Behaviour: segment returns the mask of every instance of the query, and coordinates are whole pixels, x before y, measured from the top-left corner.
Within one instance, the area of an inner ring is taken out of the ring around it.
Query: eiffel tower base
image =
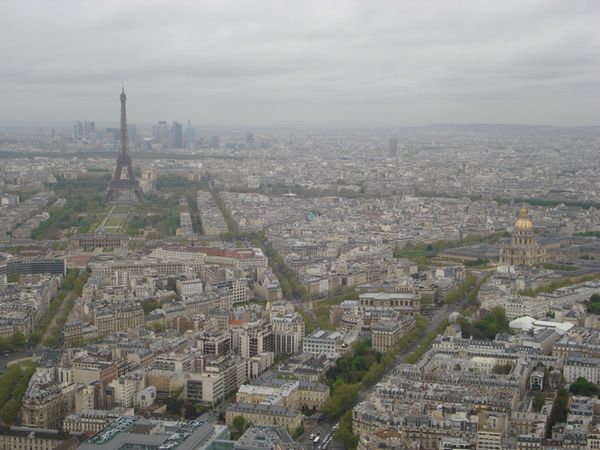
[[[111,181],[107,193],[105,200],[106,202],[110,202],[117,199],[119,193],[126,192],[133,192],[137,198],[140,203],[144,201],[143,193],[137,181],[121,180],[118,181]]]

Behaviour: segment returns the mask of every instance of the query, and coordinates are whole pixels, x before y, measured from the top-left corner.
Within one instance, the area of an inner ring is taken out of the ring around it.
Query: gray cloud
[[[3,0],[0,21],[0,121],[59,119],[116,120],[115,112],[121,80],[126,82],[130,101],[130,118],[137,123],[191,118],[197,124],[396,126],[437,122],[499,122],[568,125],[596,124],[600,108],[600,4],[595,1],[411,1],[249,1],[44,1],[14,2]]]

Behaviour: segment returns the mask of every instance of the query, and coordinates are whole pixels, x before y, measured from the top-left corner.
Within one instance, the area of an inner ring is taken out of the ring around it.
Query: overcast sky
[[[573,125],[600,125],[600,1],[546,0],[404,1],[400,0],[312,1],[178,1],[125,0],[113,1],[24,1],[0,0],[0,123],[25,120],[75,120],[118,121],[120,82],[125,81],[130,123],[149,123],[161,120],[191,121],[197,125],[334,126],[390,127],[444,122]]]

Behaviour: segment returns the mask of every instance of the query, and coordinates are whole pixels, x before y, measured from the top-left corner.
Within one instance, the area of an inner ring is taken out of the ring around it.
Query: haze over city
[[[600,106],[600,3],[593,1],[526,1],[487,1],[367,1],[244,1],[218,2],[112,1],[2,2],[0,54],[3,62],[0,72],[0,124],[50,120],[70,121],[83,117],[102,122],[114,122],[114,94],[124,81],[131,99],[130,113],[137,123],[151,123],[166,116],[211,125],[389,127],[438,123],[507,123],[568,126],[598,125]]]

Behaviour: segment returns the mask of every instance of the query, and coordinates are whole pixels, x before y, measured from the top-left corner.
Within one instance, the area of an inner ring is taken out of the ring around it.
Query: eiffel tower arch
[[[126,102],[127,98],[123,88],[120,98],[121,104],[120,133],[120,150],[114,175],[108,187],[106,198],[107,202],[115,200],[121,192],[133,192],[139,201],[143,203],[144,197],[140,185],[134,174],[131,157],[129,153],[128,130],[126,114]]]

